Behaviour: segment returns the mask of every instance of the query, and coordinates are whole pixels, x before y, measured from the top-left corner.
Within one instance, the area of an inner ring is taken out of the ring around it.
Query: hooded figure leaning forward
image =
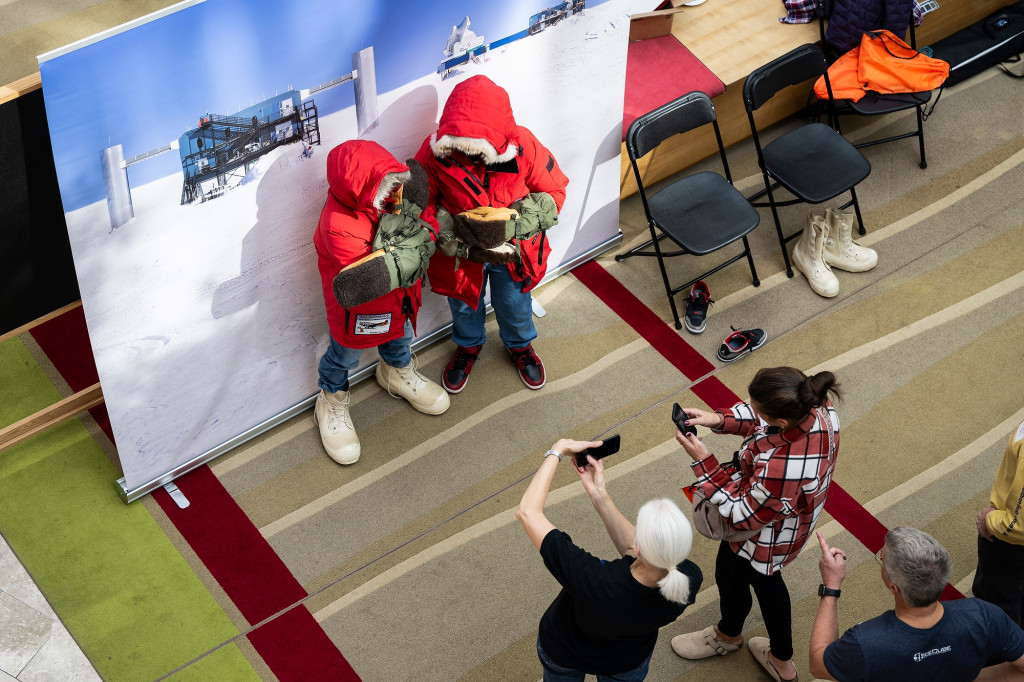
[[[450,394],[462,391],[485,340],[485,282],[489,282],[491,299],[502,340],[526,387],[539,390],[546,381],[544,367],[531,345],[538,335],[533,323],[531,290],[543,279],[550,250],[545,233],[555,223],[566,196],[567,179],[552,155],[527,128],[516,124],[507,92],[484,76],[474,76],[456,85],[444,106],[437,131],[426,139],[415,157],[429,176],[430,199],[423,213],[426,220],[436,219],[440,229],[436,253],[429,264],[429,280],[433,291],[447,297],[452,312],[455,353],[442,372],[442,384]]]
[[[414,368],[410,348],[421,298],[421,280],[435,247],[431,226],[418,218],[427,200],[426,174],[415,160],[403,165],[377,142],[348,141],[332,149],[327,158],[328,195],[314,235],[331,341],[319,364],[319,392],[314,414],[326,452],[339,464],[353,464],[360,456],[360,444],[349,413],[349,374],[358,367],[364,348],[377,347],[381,359],[376,368],[376,381],[393,396],[404,398],[418,411],[435,416],[448,410],[449,396],[436,384],[426,379]]]

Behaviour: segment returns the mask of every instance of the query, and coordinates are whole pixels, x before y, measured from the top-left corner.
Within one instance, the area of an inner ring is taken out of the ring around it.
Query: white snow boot
[[[392,367],[381,359],[377,366],[375,375],[378,382],[392,397],[405,399],[417,410],[428,415],[438,415],[443,413],[450,407],[450,400],[447,392],[439,385],[427,379],[417,371],[412,361],[404,367]]]
[[[794,247],[792,255],[792,264],[804,274],[813,290],[823,297],[835,297],[839,291],[839,281],[823,258],[824,244],[827,238],[828,228],[823,217],[810,213],[808,217],[806,228]]]
[[[313,420],[318,424],[323,445],[328,455],[337,463],[347,465],[355,463],[360,457],[360,443],[352,422],[349,411],[350,394],[347,390],[331,393],[321,389],[316,401]]]
[[[824,261],[832,267],[851,272],[863,272],[874,268],[877,263],[877,252],[872,249],[860,246],[852,240],[852,227],[855,215],[851,212],[842,212],[829,207],[826,211],[825,221],[828,228],[823,254]]]

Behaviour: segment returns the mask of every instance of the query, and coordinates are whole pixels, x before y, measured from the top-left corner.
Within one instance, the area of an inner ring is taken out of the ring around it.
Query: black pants
[[[726,542],[721,542],[717,556],[715,573],[719,594],[722,617],[718,624],[719,631],[732,638],[742,634],[743,624],[753,605],[750,589],[752,587],[768,632],[772,655],[781,660],[790,660],[793,656],[791,617],[791,603],[788,590],[779,571],[767,576],[753,569],[749,561],[735,554]]]
[[[1024,602],[1024,546],[1010,544],[997,539],[987,540],[978,535],[978,565],[972,587],[973,595],[999,607],[1015,622],[1020,626],[1022,614],[1022,602]]]

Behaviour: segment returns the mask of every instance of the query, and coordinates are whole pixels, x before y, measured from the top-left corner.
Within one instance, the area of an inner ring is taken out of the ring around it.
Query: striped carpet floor
[[[353,417],[363,443],[363,459],[355,467],[338,468],[321,452],[315,427],[308,413],[213,463],[212,471],[309,595],[302,602],[364,680],[536,680],[540,674],[533,647],[538,619],[558,589],[514,519],[514,508],[543,451],[561,435],[587,438],[621,432],[624,450],[609,462],[610,489],[628,516],[654,495],[680,496],[679,487],[692,480],[668,418],[672,401],[703,406],[700,385],[711,377],[740,398],[756,368],[783,364],[837,372],[847,395],[840,408],[844,437],[835,481],[884,526],[912,524],[935,534],[954,553],[954,584],[968,591],[975,560],[973,514],[982,505],[1007,434],[1024,416],[1021,392],[1024,315],[1024,210],[1020,206],[1024,134],[1019,119],[1006,114],[1019,85],[994,70],[946,92],[927,127],[930,167],[919,171],[912,141],[867,149],[874,170],[860,190],[869,234],[859,241],[880,251],[879,267],[865,274],[840,273],[841,296],[822,300],[799,275],[786,279],[767,211],[752,241],[763,285],[755,289],[741,264],[709,279],[714,299],[707,331],[698,337],[669,330],[704,359],[672,361],[585,284],[591,275],[562,277],[536,292],[549,315],[537,321],[550,383],[537,394],[524,389],[495,341],[486,346],[468,387],[441,418],[416,414],[369,382],[354,389]],[[717,619],[712,542],[697,541],[692,558],[709,572],[697,605],[664,632],[653,660],[651,679],[758,679],[749,655],[694,664],[674,657],[667,643],[672,635],[707,626]],[[828,515],[819,524],[851,557],[850,591],[859,597],[842,603],[843,628],[887,608],[889,602],[859,528],[846,527]],[[613,556],[613,549],[569,468],[559,474],[549,504],[551,519],[595,555]],[[628,290],[665,322],[670,319],[654,260],[613,261],[610,253],[591,265]],[[806,677],[806,646],[816,601],[816,557],[813,548],[786,570],[793,595],[798,664]],[[730,326],[764,328],[770,341],[750,358],[724,367],[713,355]],[[646,239],[641,207],[635,197],[622,203],[623,250]],[[760,183],[751,145],[729,151],[735,175],[744,189]],[[451,348],[443,343],[419,354],[425,373],[437,377]],[[854,142],[910,122],[889,119],[850,130]],[[797,206],[782,213],[789,231],[801,228],[808,208]],[[712,435],[705,439],[718,453],[731,453],[736,440]],[[679,281],[695,268],[693,260],[678,259],[670,265]],[[760,628],[756,608],[747,634]]]
[[[1016,111],[1022,85],[993,69],[946,91],[926,127],[929,168],[918,170],[916,145],[910,140],[864,150],[874,169],[859,191],[868,235],[858,241],[879,251],[879,266],[866,274],[838,273],[842,291],[834,300],[817,297],[800,274],[786,278],[768,211],[751,239],[762,284],[755,289],[741,263],[708,279],[715,301],[703,336],[674,331],[654,259],[613,260],[612,252],[535,292],[549,314],[536,320],[549,383],[538,393],[524,388],[500,347],[494,325],[469,385],[442,417],[421,416],[368,381],[354,387],[352,412],[364,453],[355,466],[341,468],[325,457],[309,412],[297,417],[180,481],[196,513],[187,518],[160,493],[143,503],[147,519],[169,538],[180,583],[203,592],[196,604],[220,606],[216,627],[169,653],[159,642],[169,631],[152,634],[149,645],[124,649],[112,624],[97,638],[86,630],[97,627],[87,582],[33,563],[34,542],[10,537],[10,521],[0,518],[0,527],[69,628],[106,680],[187,679],[539,680],[534,644],[538,619],[559,589],[514,518],[514,510],[544,450],[560,436],[591,438],[620,432],[624,449],[608,461],[609,489],[627,517],[653,496],[681,498],[680,487],[693,481],[684,455],[673,440],[670,405],[717,406],[732,396],[742,397],[757,368],[782,364],[837,373],[846,395],[838,408],[844,433],[835,480],[854,504],[830,509],[818,523],[830,542],[848,551],[850,571],[839,612],[842,629],[892,606],[871,556],[879,526],[913,525],[931,532],[951,551],[954,587],[968,594],[975,564],[974,513],[982,507],[1007,435],[1024,417],[1024,206],[1024,125]],[[691,558],[706,571],[698,602],[661,634],[649,680],[767,680],[748,654],[694,663],[677,658],[668,646],[671,636],[708,626],[718,618],[713,542],[696,539]],[[560,470],[547,504],[550,519],[596,556],[615,553],[573,472]],[[802,679],[819,583],[813,546],[784,572],[793,597],[796,660]],[[157,620],[183,633],[194,629],[188,617],[138,595],[119,594],[120,620]],[[748,358],[723,366],[714,353],[730,327],[766,329],[769,343]],[[761,183],[750,143],[729,150],[733,176],[747,194]],[[636,197],[621,203],[622,252],[648,235]],[[911,125],[908,116],[845,125],[854,142]],[[437,378],[452,348],[445,342],[418,353],[422,371]],[[781,212],[788,231],[802,228],[809,207],[795,206]],[[699,265],[690,257],[669,264],[675,280],[684,282]],[[734,437],[704,436],[712,451],[727,455],[737,446]],[[765,634],[756,606],[744,634]],[[65,511],[60,500],[40,496],[32,503]],[[183,563],[199,580],[180,577]]]

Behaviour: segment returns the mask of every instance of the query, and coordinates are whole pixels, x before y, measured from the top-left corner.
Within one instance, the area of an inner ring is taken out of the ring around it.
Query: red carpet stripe
[[[590,261],[574,269],[572,273],[600,299],[628,323],[660,353],[689,379],[695,379],[713,370],[714,366],[706,360],[652,311],[595,261]],[[833,480],[824,509],[873,553],[882,548],[887,528]],[[730,407],[742,399],[715,377],[710,377],[693,385],[691,390],[711,408]],[[962,594],[948,583],[942,594],[941,599],[963,598]]]
[[[77,392],[89,387],[99,381],[98,375],[88,335],[83,309],[80,305],[33,328],[29,332],[45,354],[73,391]],[[90,413],[113,443],[113,436],[105,404],[91,409]]]
[[[257,623],[305,598],[307,593],[208,467],[204,465],[177,479],[176,484],[191,503],[187,508],[180,510],[163,488],[153,491],[153,496],[249,623]],[[260,627],[248,636],[261,657],[281,680],[359,680],[343,655],[302,605]],[[337,671],[348,671],[340,677]]]
[[[671,363],[688,378],[695,379],[712,371],[715,367],[687,343],[653,312],[595,261],[589,261],[572,270],[572,274],[644,338]]]
[[[208,467],[204,465],[175,481],[191,503],[187,509],[180,510],[161,487],[152,495],[249,623],[255,624],[309,596]],[[346,682],[358,680],[357,674],[306,608],[302,605],[249,633],[249,638],[263,660],[282,682],[305,680],[340,680]],[[83,313],[79,307],[32,329],[30,333],[72,389],[81,390],[99,381]],[[105,407],[101,406],[91,412],[109,437],[113,439]]]
[[[322,682],[327,680],[341,682],[356,681],[360,679],[304,605],[300,605],[251,632],[248,637],[280,682]]]

